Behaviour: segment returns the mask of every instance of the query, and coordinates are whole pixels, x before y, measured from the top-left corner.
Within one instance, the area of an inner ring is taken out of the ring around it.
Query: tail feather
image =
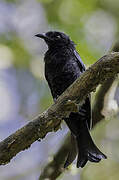
[[[82,156],[82,158],[79,154],[78,156],[77,163],[77,168],[81,167],[82,168],[85,166],[88,161],[88,159],[87,158]]]
[[[102,159],[106,159],[107,158],[96,146],[93,141],[89,132],[89,130],[86,118],[85,116],[78,113],[71,113],[69,117],[70,118],[65,118],[65,121],[72,133],[75,137],[77,145],[78,152],[77,167],[84,167],[88,161],[97,163],[98,162]],[[71,162],[73,159],[67,163],[67,160],[66,162],[66,166],[67,166],[72,163]],[[69,156],[68,158],[70,159]],[[70,154],[69,155],[70,157]]]
[[[97,148],[92,139],[89,133],[88,128],[86,129],[83,131],[82,131],[80,135],[75,138],[77,139],[78,153],[77,165],[78,169],[80,167],[84,167],[87,162],[88,161],[97,163],[101,161],[101,159],[105,159],[107,158],[106,155],[105,155]]]

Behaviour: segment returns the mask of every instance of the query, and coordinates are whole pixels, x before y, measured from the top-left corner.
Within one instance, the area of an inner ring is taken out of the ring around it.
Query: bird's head
[[[52,31],[48,31],[50,32],[39,34],[34,35],[40,38],[44,39],[44,40],[48,46],[49,48],[53,47],[57,47],[55,46],[60,47],[69,46],[67,45],[74,47],[74,45],[73,41],[70,40],[69,36],[68,36],[62,32]]]

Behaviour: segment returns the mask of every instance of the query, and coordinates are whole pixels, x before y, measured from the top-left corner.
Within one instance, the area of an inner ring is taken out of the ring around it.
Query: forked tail
[[[80,135],[75,138],[77,139],[78,153],[77,166],[78,168],[81,167],[83,168],[86,164],[88,160],[91,162],[93,162],[98,163],[101,159],[105,159],[107,158],[106,155],[105,155],[97,148],[92,139],[88,130],[88,127],[85,127],[83,131],[79,134]]]
[[[106,159],[107,158],[96,146],[93,141],[89,132],[88,125],[86,120],[84,116],[83,118],[79,113],[71,113],[69,117],[70,118],[66,118],[65,121],[74,136],[75,136],[77,145],[77,151],[74,156],[70,157],[73,151],[70,152],[67,160],[65,164],[65,168],[66,167],[72,162],[75,157],[77,152],[78,152],[77,167],[84,167],[86,165],[87,161],[93,162],[97,163],[98,162],[102,159]]]

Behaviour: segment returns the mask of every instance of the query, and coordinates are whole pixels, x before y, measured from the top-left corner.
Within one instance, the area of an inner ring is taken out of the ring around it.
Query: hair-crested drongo
[[[69,36],[68,36],[62,32],[50,31],[49,32],[41,34],[37,34],[36,36],[41,38],[45,41],[48,46],[48,50],[45,55],[44,59],[45,63],[45,76],[51,91],[54,101],[86,70],[85,66],[80,57],[77,51],[76,51],[74,42],[70,40]],[[77,163],[77,167],[84,167],[87,162],[87,161],[94,162],[99,162],[102,158],[106,160],[106,157],[96,146],[93,141],[89,132],[89,130],[91,127],[91,110],[90,95],[86,97],[86,98],[82,105],[79,105],[78,110],[78,112],[71,112],[68,118],[65,118],[64,120],[69,128],[71,132],[71,147],[73,147],[69,149],[69,153],[66,161],[64,167],[66,167],[70,165],[76,157],[77,153],[78,154]]]

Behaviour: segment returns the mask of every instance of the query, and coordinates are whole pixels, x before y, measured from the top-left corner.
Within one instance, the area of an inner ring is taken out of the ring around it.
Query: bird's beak
[[[49,40],[49,38],[45,35],[47,34],[43,33],[41,34],[37,34],[34,36],[41,38],[45,40]]]

